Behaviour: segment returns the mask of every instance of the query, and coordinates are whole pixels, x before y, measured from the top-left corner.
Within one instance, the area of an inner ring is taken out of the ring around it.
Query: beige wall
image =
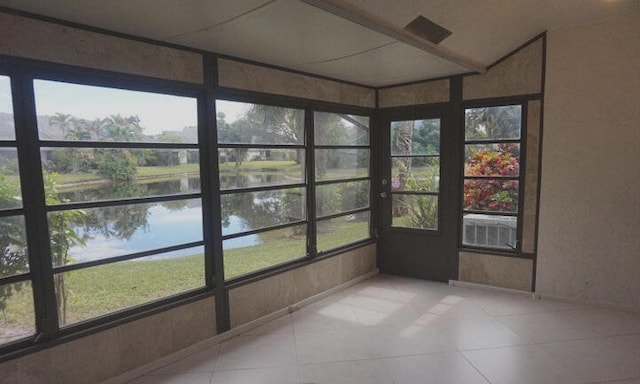
[[[229,301],[232,328],[251,321],[286,307],[372,271],[376,270],[376,245],[372,244],[346,252],[340,255],[329,258],[246,285],[230,290]]]
[[[60,25],[2,13],[0,11],[0,54],[91,68],[193,83],[203,83],[202,55],[191,52],[169,48],[77,29]]]
[[[539,253],[537,280],[537,289],[540,294],[589,301],[614,303],[640,308],[640,56],[640,14],[634,17],[588,26],[550,31],[548,38],[541,201],[540,206]]]
[[[382,108],[402,106],[437,103],[450,101],[450,83],[449,79],[441,79],[443,80],[429,81],[415,84],[385,88],[379,90],[378,101],[378,106]]]
[[[375,100],[376,96],[374,89],[314,77],[226,59],[218,59],[218,81],[220,86],[230,88],[303,98],[343,104],[371,108],[376,106]]]
[[[216,332],[215,309],[215,300],[211,297],[100,332],[0,364],[0,384],[44,383],[51,384],[95,384],[118,375],[172,353],[180,350],[199,341],[215,336]]]

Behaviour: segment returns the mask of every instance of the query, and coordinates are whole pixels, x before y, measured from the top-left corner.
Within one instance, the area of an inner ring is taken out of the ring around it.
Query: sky
[[[184,127],[197,126],[197,99],[193,98],[117,89],[99,87],[41,80],[34,80],[34,89],[36,104],[36,111],[38,116],[52,116],[58,113],[69,114],[82,119],[93,120],[119,114],[125,117],[136,115],[140,118],[140,126],[144,128],[143,133],[147,135],[159,134],[165,131],[181,131]]]
[[[8,113],[12,113],[11,100],[11,94],[9,78],[5,76],[0,76],[0,112]]]

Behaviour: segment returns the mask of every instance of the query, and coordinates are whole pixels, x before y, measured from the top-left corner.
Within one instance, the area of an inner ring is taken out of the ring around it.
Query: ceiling
[[[109,30],[261,62],[371,86],[382,86],[482,70],[503,56],[542,32],[566,26],[590,23],[640,12],[640,0],[342,0],[60,0],[54,1],[32,0],[0,0],[1,6]],[[453,33],[437,46],[402,29],[420,14]]]

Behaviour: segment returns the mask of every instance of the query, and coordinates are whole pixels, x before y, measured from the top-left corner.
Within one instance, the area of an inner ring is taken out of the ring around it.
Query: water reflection
[[[200,178],[184,178],[168,180],[147,182],[143,179],[137,183],[121,183],[95,184],[65,188],[61,188],[59,195],[60,198],[69,202],[79,202],[98,201],[112,199],[132,198],[156,196],[163,196],[177,194],[200,193]]]

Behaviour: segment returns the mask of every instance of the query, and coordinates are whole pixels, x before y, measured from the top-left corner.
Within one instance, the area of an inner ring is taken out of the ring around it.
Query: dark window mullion
[[[20,102],[14,102],[14,115],[16,126],[16,139],[18,146],[21,185],[24,205],[30,269],[33,277],[32,284],[36,317],[37,339],[48,340],[55,338],[59,330],[55,292],[52,267],[51,250],[45,202],[45,194],[42,173],[35,104],[33,82],[29,77],[25,76],[16,81],[12,81],[12,92],[15,100]]]
[[[287,223],[270,226],[253,230],[239,232],[222,236],[222,240],[227,240],[261,233],[266,232],[288,228],[307,224],[307,219],[302,219],[304,220],[300,220],[292,221]]]
[[[371,178],[367,176],[368,177],[363,177],[344,179],[319,180],[316,180],[315,183],[317,185],[341,184],[352,182],[366,181],[370,181],[372,179]]]
[[[85,148],[90,149],[94,148],[109,149],[174,149],[178,150],[183,149],[189,149],[198,150],[198,143],[170,143],[148,142],[134,142],[112,141],[56,141],[40,140],[40,146],[48,148]]]
[[[338,213],[329,215],[321,216],[316,218],[317,221],[327,220],[336,218],[346,216],[353,214],[364,212],[371,211],[371,206],[366,206],[368,207],[359,208]]]
[[[307,255],[313,257],[317,257],[317,224],[316,215],[317,209],[316,202],[316,184],[317,186],[315,167],[315,112],[308,108],[305,111],[305,122],[306,144],[307,148],[305,162],[307,180],[307,219],[308,223],[307,228]]]
[[[519,144],[522,142],[522,138],[518,138],[520,139],[481,139],[465,140],[465,146],[468,145],[485,145],[490,144],[488,145],[495,144]],[[521,137],[522,135],[522,130],[521,132]]]
[[[111,257],[103,259],[86,262],[72,264],[68,264],[63,266],[53,267],[53,273],[60,273],[83,269],[104,265],[146,257],[175,251],[185,249],[196,247],[204,245],[204,241],[198,241],[196,242],[187,243],[166,247],[133,253],[126,255]]]
[[[268,191],[289,189],[300,188],[305,188],[307,185],[303,183],[295,183],[297,184],[292,184],[272,185],[264,186],[250,187],[230,189],[224,189],[220,191],[220,195],[227,195],[244,193],[259,192]]]
[[[62,204],[50,205],[47,206],[47,211],[50,212],[78,209],[101,208],[150,203],[163,202],[201,198],[201,193],[193,193],[191,194],[168,195],[162,196],[156,196],[136,198],[127,199],[107,200],[95,202],[66,203]]]

